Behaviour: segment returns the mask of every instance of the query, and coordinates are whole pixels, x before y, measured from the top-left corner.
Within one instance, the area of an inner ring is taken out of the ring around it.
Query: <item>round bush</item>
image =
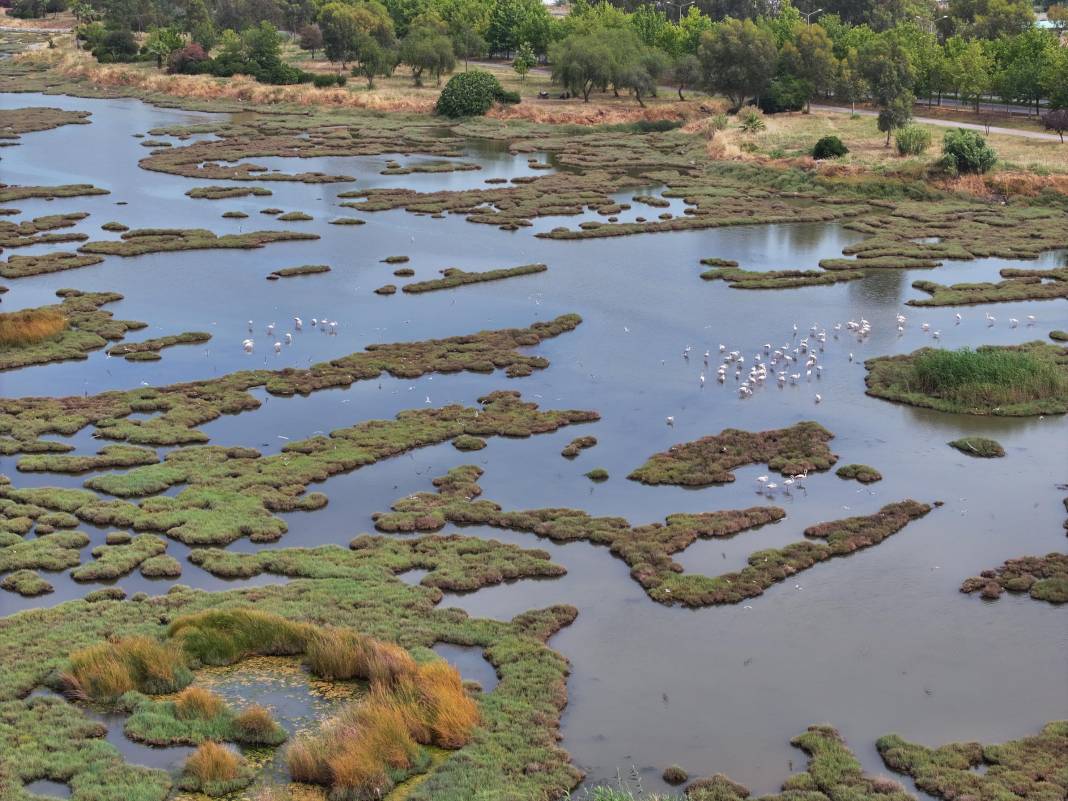
[[[913,156],[920,155],[927,150],[931,142],[931,135],[928,130],[916,125],[909,125],[900,129],[895,136],[895,145],[900,156]]]
[[[495,76],[485,71],[475,70],[454,75],[442,90],[436,105],[436,113],[451,117],[478,116],[483,115],[490,109],[494,101],[503,90]]]
[[[981,174],[987,172],[997,161],[996,152],[986,144],[985,138],[976,131],[965,129],[957,129],[946,132],[943,143],[944,165],[951,170],[962,173],[974,173]]]
[[[831,135],[823,137],[817,141],[813,148],[812,153],[813,159],[820,160],[835,158],[839,158],[847,154],[849,151],[839,137]]]
[[[662,777],[665,782],[672,785],[678,785],[684,783],[689,777],[687,772],[681,766],[675,765],[671,765],[663,771]]]

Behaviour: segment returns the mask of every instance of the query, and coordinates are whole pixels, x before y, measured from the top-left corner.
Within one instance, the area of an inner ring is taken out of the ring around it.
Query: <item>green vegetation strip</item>
[[[701,278],[705,280],[726,280],[730,288],[739,289],[776,289],[809,286],[831,285],[836,283],[854,280],[864,277],[864,272],[857,270],[821,271],[809,270],[749,271],[731,267],[720,267],[701,272]]]
[[[597,438],[591,435],[586,435],[574,439],[561,451],[561,455],[566,458],[571,459],[575,458],[579,455],[581,451],[593,447],[597,445]]]
[[[34,597],[54,592],[54,587],[32,570],[22,569],[9,573],[0,580],[0,589],[16,593],[25,597]]]
[[[500,368],[510,377],[526,376],[550,364],[542,357],[520,353],[518,349],[536,346],[542,341],[573,330],[582,322],[578,315],[565,315],[524,328],[493,330],[435,340],[371,345],[364,351],[302,369],[292,368],[277,371],[247,370],[204,381],[62,398],[0,398],[0,454],[67,451],[69,446],[39,438],[48,435],[70,436],[88,426],[94,426],[98,437],[149,446],[204,444],[208,438],[196,428],[221,416],[259,408],[260,403],[248,390],[263,387],[270,394],[286,396],[349,386],[354,382],[375,379],[385,373],[402,378],[416,378],[428,373],[454,373],[465,371],[489,374]],[[128,419],[137,413],[157,413],[145,419]]]
[[[888,400],[947,412],[978,415],[1031,416],[1068,413],[1068,349],[1039,341],[1013,346],[982,346],[975,350],[963,349],[955,351],[924,348],[909,354],[871,359],[865,362],[867,394]]]
[[[273,191],[260,187],[205,186],[192,188],[185,193],[188,197],[195,199],[205,199],[214,200],[247,197],[271,196]]]
[[[184,332],[180,334],[150,339],[135,343],[124,343],[114,346],[108,350],[108,355],[125,357],[128,361],[147,360],[155,360],[159,358],[159,353],[162,349],[179,345],[198,344],[211,340],[211,334],[206,332]]]
[[[403,291],[407,293],[420,293],[453,288],[460,286],[478,283],[487,282],[544,272],[549,268],[543,264],[531,264],[510,268],[505,268],[479,272],[469,272],[456,268],[448,268],[442,271],[443,278],[411,283],[403,286]]]
[[[754,433],[736,429],[726,429],[717,435],[673,446],[668,451],[656,454],[629,475],[630,479],[653,485],[670,484],[685,486],[700,486],[733,482],[735,477],[731,470],[747,464],[766,463],[771,470],[790,477],[811,470],[823,471],[830,469],[839,458],[826,446],[834,435],[815,422],[803,422],[787,428]]]
[[[1001,276],[1007,280],[996,283],[961,283],[947,286],[928,281],[915,281],[913,287],[929,294],[930,298],[910,299],[906,304],[914,306],[949,306],[1037,300],[1068,299],[1068,267],[1048,270],[1034,270],[1002,269]]]
[[[78,248],[80,253],[95,255],[114,255],[126,257],[143,255],[153,253],[210,249],[255,249],[274,242],[317,240],[320,236],[313,234],[279,231],[263,231],[240,234],[217,235],[205,229],[135,229],[122,234],[120,240],[90,242]]]
[[[1002,446],[995,440],[982,437],[972,436],[958,439],[947,443],[952,447],[970,456],[985,458],[996,458],[1005,456],[1005,452]]]
[[[99,195],[109,194],[108,190],[101,189],[87,184],[64,185],[47,187],[43,186],[20,186],[0,184],[0,203],[11,202],[26,199],[49,199]]]
[[[71,124],[89,124],[90,112],[78,111],[70,111],[48,107],[30,107],[26,108],[0,110],[0,139],[18,139],[22,134],[54,129]]]
[[[530,533],[560,542],[582,540],[607,547],[630,566],[632,578],[640,583],[653,600],[670,605],[676,603],[691,607],[735,603],[760,595],[771,586],[822,561],[875,545],[929,511],[931,507],[910,500],[886,506],[876,514],[820,524],[804,530],[807,540],[750,554],[745,570],[713,577],[682,573],[682,567],[670,558],[699,539],[728,537],[785,518],[785,511],[775,506],[694,514],[671,514],[664,523],[634,527],[620,517],[593,517],[579,510],[553,509],[507,512],[491,501],[478,499],[482,491],[476,482],[483,471],[469,464],[452,470],[445,476],[434,479],[437,493],[418,493],[395,502],[391,512],[374,515],[376,529],[387,532],[438,531],[448,523],[456,525],[484,525]]]
[[[304,265],[302,266],[283,268],[271,272],[267,277],[268,280],[276,280],[280,278],[326,273],[331,271],[330,267],[326,265]]]
[[[151,449],[126,445],[111,445],[103,447],[95,456],[76,456],[64,454],[36,454],[23,456],[17,463],[17,469],[22,472],[46,472],[75,474],[105,469],[126,468],[156,464],[159,459],[155,451]]]
[[[58,292],[63,301],[59,304],[27,310],[34,317],[26,318],[27,312],[16,312],[9,315],[0,315],[0,329],[7,330],[7,318],[24,316],[13,322],[12,328],[24,327],[28,332],[34,331],[34,320],[48,315],[57,319],[57,325],[44,329],[45,336],[28,336],[22,340],[14,339],[6,340],[11,344],[0,344],[0,371],[74,359],[85,359],[90,351],[104,347],[108,340],[120,339],[129,331],[147,327],[144,322],[114,319],[112,313],[101,309],[103,305],[121,300],[123,296],[117,293],[82,293],[76,290],[65,289]]]
[[[36,218],[18,223],[0,220],[0,249],[86,240],[89,236],[79,233],[57,234],[48,233],[58,229],[71,227],[89,216],[86,212],[51,215]]]
[[[0,276],[7,278],[17,278],[50,273],[96,265],[104,261],[103,257],[94,255],[87,255],[62,251],[55,251],[39,255],[31,256],[12,255],[5,261],[0,261]]]
[[[95,525],[159,532],[191,545],[224,545],[247,535],[259,543],[278,540],[289,526],[273,513],[320,509],[328,500],[322,493],[305,494],[308,485],[419,448],[444,442],[463,434],[523,437],[554,431],[563,426],[599,419],[594,411],[539,411],[537,405],[520,401],[518,393],[498,392],[480,399],[480,408],[453,406],[402,412],[392,421],[370,421],[305,440],[287,443],[280,455],[263,457],[255,450],[209,446],[177,449],[168,453],[163,462],[90,478],[83,483],[86,488],[121,498],[145,497],[183,484],[188,487],[174,496],[152,498],[139,505],[103,500],[84,490],[0,486],[0,496],[52,510],[67,512]]]
[[[1057,604],[1068,603],[1068,553],[1050,553],[1043,557],[1024,557],[1008,560],[998,569],[984,571],[978,576],[964,580],[960,590],[965,593],[979,592],[982,598],[990,600],[997,599],[1005,591],[1016,593],[1028,593],[1031,598]]]
[[[863,464],[849,464],[838,468],[836,475],[843,479],[849,479],[856,480],[861,483],[873,483],[882,480],[882,476],[880,472],[874,468]]]

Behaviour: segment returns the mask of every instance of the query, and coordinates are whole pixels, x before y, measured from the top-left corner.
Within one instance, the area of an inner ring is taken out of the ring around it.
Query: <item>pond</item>
[[[749,552],[798,540],[812,523],[867,513],[904,498],[945,504],[878,547],[819,565],[743,604],[691,610],[653,603],[607,548],[479,527],[458,532],[544,549],[569,572],[559,579],[507,583],[441,600],[477,616],[501,619],[556,603],[575,604],[580,616],[550,640],[571,664],[562,744],[593,783],[637,767],[647,787],[659,788],[662,768],[676,762],[695,775],[723,772],[759,793],[773,792],[804,758],[788,742],[812,723],[830,722],[841,731],[868,772],[886,772],[873,743],[889,731],[931,746],[959,739],[997,742],[1031,733],[1067,710],[1066,642],[1061,609],[1013,595],[989,604],[957,591],[961,580],[1016,556],[1063,550],[1068,421],[1063,416],[1017,419],[965,417],[894,405],[864,395],[864,359],[934,344],[925,321],[944,347],[1027,342],[1068,326],[1068,303],[1000,303],[994,313],[1003,321],[1035,315],[1034,325],[987,324],[983,308],[909,309],[913,280],[990,280],[1001,267],[1035,265],[994,259],[956,263],[931,271],[873,271],[856,282],[774,292],[742,291],[699,279],[701,258],[735,259],[751,270],[811,269],[860,237],[834,224],[779,224],[572,241],[537,239],[534,232],[598,217],[545,218],[519,231],[395,211],[362,213],[340,207],[339,193],[377,185],[426,191],[480,186],[486,178],[530,175],[527,158],[472,144],[461,160],[482,165],[482,171],[380,175],[391,156],[314,159],[298,168],[352,175],[356,183],[316,185],[269,181],[272,197],[191,201],[184,192],[206,182],[138,169],[147,152],[134,136],[157,126],[193,123],[205,116],[125,101],[0,94],[0,109],[39,105],[92,112],[91,123],[27,135],[3,154],[2,181],[11,184],[93,183],[111,195],[18,203],[23,218],[65,211],[91,214],[73,229],[101,240],[100,225],[113,219],[133,227],[204,227],[221,234],[265,229],[316,232],[318,241],[274,244],[255,251],[208,251],[110,259],[95,267],[10,281],[3,311],[49,304],[60,287],[121,292],[126,299],[108,307],[118,317],[148,322],[130,341],[188,331],[209,331],[210,343],[166,349],[159,362],[129,362],[95,351],[87,359],[0,373],[3,396],[81,394],[215,377],[241,369],[299,367],[346,355],[373,343],[418,340],[528,324],[576,311],[582,326],[535,348],[552,366],[520,380],[469,373],[368,381],[303,397],[281,398],[254,391],[262,407],[201,426],[213,444],[250,446],[272,455],[292,440],[413,408],[465,403],[495,389],[515,389],[544,408],[595,409],[601,421],[523,440],[491,437],[483,450],[463,454],[448,444],[424,448],[311,486],[330,497],[324,510],[283,514],[290,531],[275,545],[235,542],[233,550],[339,544],[374,528],[371,517],[459,464],[478,464],[484,497],[509,510],[567,506],[644,525],[675,514],[761,505],[755,480],[764,465],[739,468],[734,483],[701,489],[644,486],[625,477],[655,452],[732,427],[756,432],[814,419],[836,435],[829,445],[843,463],[871,464],[885,480],[866,486],[825,473],[809,475],[805,490],[775,497],[786,519],[728,539],[699,542],[675,559],[689,572],[721,573],[743,567]],[[733,373],[721,386],[714,378],[720,345],[749,354],[794,341],[794,333],[864,318],[872,330],[863,340],[845,330],[827,338],[823,374],[740,398]],[[381,297],[373,289],[397,281],[387,256],[406,255],[418,281],[451,266],[474,271],[544,262],[547,272],[441,292]],[[188,547],[169,543],[185,574],[177,580],[119,579],[126,591],[162,592],[174,582],[217,590],[225,584],[187,562]],[[0,592],[0,615],[59,602],[100,586],[55,579],[57,592],[31,600]],[[967,434],[994,437],[1006,448],[1005,459],[973,460],[944,444]],[[85,477],[19,473],[11,456],[0,467],[18,485],[80,486]],[[497,679],[480,655],[438,650],[489,691]],[[265,281],[273,269],[328,263],[329,274]],[[286,224],[258,213],[265,206],[308,212],[314,220]],[[337,334],[291,327],[293,316],[337,320]],[[564,444],[590,433],[599,443],[570,461],[559,456]],[[83,433],[70,439],[79,454],[92,454],[103,443]],[[294,338],[275,355],[265,326]],[[337,216],[360,217],[365,226],[330,226]],[[593,484],[583,474],[600,466],[609,480]],[[1065,253],[1050,253],[1039,264],[1063,264]],[[263,160],[267,166],[292,169],[291,160]],[[417,584],[426,574],[412,570],[400,579]],[[229,209],[249,214],[242,221],[221,218]],[[902,335],[896,329],[899,312],[910,318]],[[252,355],[241,350],[247,336],[257,340]]]

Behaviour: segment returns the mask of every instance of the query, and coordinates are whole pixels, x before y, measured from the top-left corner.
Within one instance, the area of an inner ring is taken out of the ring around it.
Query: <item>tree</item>
[[[789,41],[784,44],[781,53],[781,68],[807,84],[810,90],[805,100],[807,109],[813,92],[825,93],[830,89],[835,75],[836,63],[831,40],[827,33],[820,25],[812,24],[799,27],[793,41]]]
[[[536,63],[536,57],[532,48],[528,43],[524,42],[519,45],[512,65],[515,72],[524,80],[527,73]]]
[[[1056,4],[1050,6],[1047,11],[1047,18],[1057,32],[1062,34],[1068,30],[1068,4]]]
[[[171,54],[184,46],[184,42],[180,33],[171,28],[157,28],[150,33],[145,45],[145,52],[155,57],[158,69],[162,69]]]
[[[388,75],[396,65],[396,54],[391,50],[382,46],[370,35],[362,34],[359,40],[358,51],[358,64],[352,70],[353,74],[361,76],[366,79],[368,90],[374,89],[374,77],[382,75]]]
[[[748,98],[759,95],[767,86],[775,72],[777,54],[773,36],[749,20],[728,19],[702,35],[697,54],[702,66],[704,83],[712,90],[726,95],[734,108],[740,108]]]
[[[322,35],[322,45],[328,60],[341,63],[342,67],[357,58],[361,36],[370,36],[385,48],[393,43],[393,22],[385,6],[375,0],[366,0],[357,6],[351,6],[341,2],[332,2],[324,6],[319,12],[319,25]]]
[[[949,16],[960,23],[960,27],[971,37],[994,40],[1002,36],[1011,36],[1025,31],[1034,26],[1035,18],[1031,0],[950,0],[948,11]]]
[[[551,25],[551,19],[541,0],[495,0],[490,16],[486,37],[491,52],[510,56],[522,41],[526,41],[538,52],[543,52],[549,43],[549,29]]]
[[[455,68],[455,55],[452,48],[452,42],[446,34],[446,27],[443,21],[433,15],[426,15],[413,22],[401,45],[399,53],[400,61],[408,65],[412,72],[414,85],[421,86],[423,72],[429,72],[439,83],[441,75]]]
[[[1046,129],[1058,133],[1063,144],[1064,136],[1066,131],[1068,131],[1068,109],[1056,109],[1048,112],[1042,115],[1042,121]]]
[[[947,44],[947,71],[950,81],[962,102],[974,102],[975,110],[979,111],[981,98],[991,87],[991,75],[993,63],[982,42],[975,40],[964,41],[959,37],[953,37]]]
[[[911,91],[915,78],[907,53],[898,41],[884,34],[874,39],[860,55],[861,68],[875,102],[879,109],[878,128],[887,134],[886,146],[889,147],[892,131],[908,123],[915,98]]]
[[[604,89],[611,82],[613,53],[607,41],[602,37],[595,34],[573,34],[553,46],[550,51],[550,61],[552,65],[552,81],[562,85],[573,95],[582,95],[584,102],[588,102],[591,91],[595,88]]]
[[[985,138],[976,131],[964,129],[948,130],[943,139],[943,151],[946,165],[959,172],[981,174],[986,172],[996,163],[997,155],[986,143]]]
[[[1047,96],[1051,107],[1055,109],[1062,108],[1068,108],[1068,48],[1061,47],[1053,54],[1048,68],[1042,78],[1043,89]]]
[[[1017,102],[1035,105],[1036,116],[1040,111],[1041,101],[1045,94],[1044,77],[1050,70],[1059,47],[1056,37],[1051,33],[1036,28],[1010,38],[1004,38],[993,44],[997,69],[995,83],[999,96],[1007,102]]]
[[[309,52],[314,60],[316,51],[323,48],[324,44],[324,40],[322,31],[319,25],[314,23],[303,26],[299,32],[299,45],[301,49]]]
[[[464,27],[451,33],[451,37],[455,54],[464,60],[466,72],[469,59],[483,56],[488,48],[485,39],[478,32],[471,28]]]
[[[701,79],[701,66],[696,56],[689,54],[683,54],[676,59],[672,69],[672,78],[677,87],[679,99],[684,101],[683,91],[699,83]]]
[[[856,103],[866,97],[869,88],[861,67],[859,55],[855,48],[850,48],[845,57],[839,61],[835,79],[835,95],[840,100],[850,103],[852,113],[856,113]]]

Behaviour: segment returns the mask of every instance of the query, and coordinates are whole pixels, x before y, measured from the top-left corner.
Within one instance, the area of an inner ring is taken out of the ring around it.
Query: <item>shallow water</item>
[[[573,603],[581,614],[551,641],[572,663],[562,743],[594,782],[638,766],[648,787],[658,787],[661,769],[678,762],[694,775],[723,772],[759,793],[772,791],[805,760],[788,740],[817,721],[837,725],[869,771],[885,773],[873,741],[891,731],[934,746],[953,739],[1003,740],[1035,732],[1043,722],[1068,714],[1067,642],[1062,609],[1011,595],[991,604],[957,592],[961,580],[1016,556],[1064,549],[1062,483],[1068,480],[1068,419],[979,419],[892,405],[863,394],[863,359],[933,343],[919,325],[927,321],[946,347],[1025,342],[1068,327],[1068,304],[1058,300],[960,309],[909,309],[913,280],[996,280],[1000,267],[1060,265],[1067,254],[1048,254],[1038,262],[952,262],[933,271],[874,272],[856,283],[773,292],[746,292],[699,280],[701,257],[733,258],[750,269],[810,268],[858,238],[838,226],[806,224],[727,228],[568,242],[535,239],[532,233],[599,215],[537,220],[533,228],[508,233],[451,215],[439,220],[396,211],[363,214],[338,206],[337,193],[373,186],[449,189],[480,185],[487,177],[526,175],[528,159],[474,146],[462,160],[482,163],[483,171],[382,177],[387,156],[301,161],[295,167],[354,175],[355,184],[310,185],[252,182],[273,189],[273,197],[210,201],[185,198],[186,189],[211,183],[140,170],[136,161],[148,154],[132,134],[205,117],[133,102],[0,94],[0,108],[41,105],[93,111],[92,124],[26,135],[0,162],[3,183],[92,183],[112,190],[111,196],[17,203],[24,217],[83,210],[92,214],[75,229],[105,239],[99,225],[208,227],[219,233],[282,228],[320,233],[320,241],[271,245],[261,250],[163,254],[108,261],[94,268],[10,281],[3,310],[50,303],[59,287],[123,292],[115,315],[150,323],[130,341],[194,329],[214,333],[208,345],[167,349],[158,363],[129,363],[94,351],[87,360],[0,373],[3,395],[73,394],[205,378],[249,367],[300,366],[350,353],[370,343],[421,339],[531,323],[575,311],[585,318],[579,329],[538,346],[553,366],[523,380],[469,374],[371,381],[302,398],[260,397],[261,409],[202,426],[214,444],[249,445],[274,454],[289,440],[430,404],[466,403],[493,389],[516,389],[547,408],[596,408],[602,421],[524,440],[490,438],[486,449],[465,455],[446,444],[419,450],[314,486],[331,498],[323,511],[283,515],[291,530],[277,545],[232,544],[236,550],[342,543],[372,528],[371,515],[459,464],[479,464],[484,496],[509,509],[567,506],[647,524],[674,512],[738,508],[767,502],[754,492],[761,464],[737,469],[735,483],[703,489],[642,486],[624,477],[654,452],[731,427],[758,431],[813,418],[831,430],[841,463],[871,463],[886,479],[868,487],[827,474],[811,474],[805,491],[775,497],[787,519],[727,540],[698,542],[676,559],[687,570],[719,573],[740,567],[750,551],[795,540],[812,523],[867,512],[907,497],[946,504],[875,548],[820,565],[744,604],[692,611],[655,605],[607,549],[583,543],[558,545],[524,534],[472,527],[462,532],[547,550],[569,573],[559,579],[516,582],[442,600],[476,615],[502,619],[552,603]],[[874,331],[864,342],[844,333],[826,343],[823,377],[739,399],[733,374],[722,387],[713,380],[719,343],[753,356],[763,345],[793,342],[793,330],[864,318]],[[419,281],[450,265],[474,270],[544,261],[547,273],[426,295],[378,297],[373,288],[398,281],[381,258],[407,254]],[[58,592],[35,600],[0,593],[0,614],[57,602],[96,587],[50,576]],[[994,436],[1007,450],[1006,459],[974,460],[944,445],[963,435]],[[181,583],[215,590],[227,585],[185,561],[185,547],[171,542],[167,551],[184,562]],[[86,478],[17,473],[11,457],[0,468],[19,485],[78,485]],[[294,314],[305,318],[305,329],[276,357],[263,327],[275,321],[280,339]],[[319,263],[333,266],[329,274],[267,282],[263,276],[279,267]],[[257,213],[265,205],[309,212],[313,222],[284,224]],[[590,433],[600,442],[571,462],[558,454],[573,437]],[[128,591],[161,591],[175,581],[147,582],[136,573],[116,582]],[[309,328],[311,316],[338,320],[336,337]],[[71,440],[85,454],[107,443],[82,433]],[[593,467],[607,468],[611,479],[595,486],[582,475]],[[367,225],[341,228],[326,223],[337,216],[360,216]],[[241,352],[251,318],[256,353]],[[1031,314],[1037,324],[1010,328],[1005,321]],[[246,221],[220,219],[231,208],[251,214]],[[893,318],[900,311],[910,318],[900,337]]]

